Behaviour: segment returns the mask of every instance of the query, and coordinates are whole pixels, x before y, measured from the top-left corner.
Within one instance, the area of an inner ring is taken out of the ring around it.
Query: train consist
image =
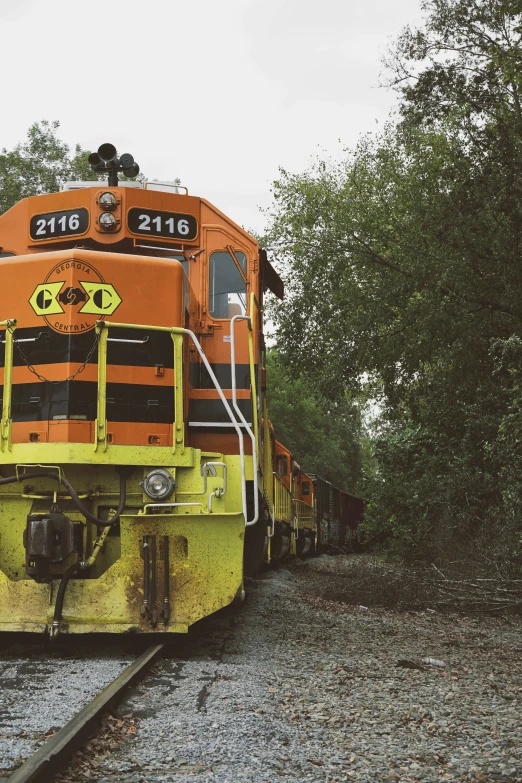
[[[274,458],[274,534],[270,540],[271,558],[278,560],[289,554],[303,555],[312,554],[334,548],[348,548],[355,550],[359,548],[359,525],[362,520],[366,506],[366,501],[338,488],[323,478],[304,473],[283,444],[273,438],[272,451]]]
[[[264,563],[344,543],[356,530],[365,502],[301,471],[286,448],[276,441],[267,413],[262,312],[266,290],[283,297],[283,283],[254,239],[210,203],[168,183],[118,182],[119,171],[135,176],[138,168],[130,155],[117,156],[115,148],[107,143],[89,158],[95,171],[108,173],[108,186],[102,182],[68,183],[62,192],[25,199],[0,217],[0,362],[1,386],[0,465],[0,630],[46,632],[186,632],[191,624],[244,595],[243,581]]]

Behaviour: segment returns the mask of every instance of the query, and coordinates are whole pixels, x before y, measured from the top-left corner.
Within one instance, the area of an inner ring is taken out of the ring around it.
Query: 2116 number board
[[[89,223],[89,214],[86,208],[80,208],[76,210],[60,211],[36,215],[31,218],[30,225],[30,235],[32,240],[41,240],[59,237],[71,236],[83,234],[87,231]]]
[[[171,238],[189,241],[196,239],[198,230],[197,221],[193,216],[169,212],[136,208],[131,208],[128,213],[128,227],[131,232],[142,235]]]

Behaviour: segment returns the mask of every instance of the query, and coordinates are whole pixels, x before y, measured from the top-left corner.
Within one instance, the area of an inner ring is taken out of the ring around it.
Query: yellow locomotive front
[[[268,285],[281,295],[280,282],[253,239],[209,203],[170,186],[122,187],[113,173],[119,162],[115,152],[100,161],[112,176],[109,187],[100,183],[24,200],[0,217],[0,360],[2,385],[0,447],[0,630],[91,632],[185,632],[193,622],[230,603],[243,589],[244,567],[253,572],[264,557],[271,507],[271,470],[270,438],[262,433],[264,395],[258,380],[263,359],[261,310],[263,291]]]

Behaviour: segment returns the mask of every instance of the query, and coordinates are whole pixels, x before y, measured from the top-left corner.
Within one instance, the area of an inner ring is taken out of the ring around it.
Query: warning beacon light
[[[109,143],[105,143],[98,148],[98,152],[91,153],[88,158],[88,161],[94,171],[98,173],[105,172],[108,174],[108,186],[118,186],[118,173],[121,172],[127,177],[131,178],[136,177],[139,173],[139,166],[134,160],[133,156],[129,153],[125,153],[118,157],[116,147]]]

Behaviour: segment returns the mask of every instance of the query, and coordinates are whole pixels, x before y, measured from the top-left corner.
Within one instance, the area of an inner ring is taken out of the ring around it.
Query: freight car
[[[283,297],[283,283],[254,239],[206,200],[170,183],[119,182],[119,172],[135,177],[138,168],[132,157],[105,143],[89,159],[95,171],[108,174],[108,182],[68,183],[61,192],[24,199],[0,217],[0,630],[67,632],[186,632],[191,624],[244,595],[243,579],[268,561],[313,551],[318,543],[313,483],[275,440],[267,413],[262,314],[266,290]]]
[[[332,546],[341,548],[346,546],[356,551],[360,546],[360,527],[366,507],[366,501],[334,486],[332,483],[318,476],[314,476],[313,479],[316,502],[317,548],[323,550]]]

